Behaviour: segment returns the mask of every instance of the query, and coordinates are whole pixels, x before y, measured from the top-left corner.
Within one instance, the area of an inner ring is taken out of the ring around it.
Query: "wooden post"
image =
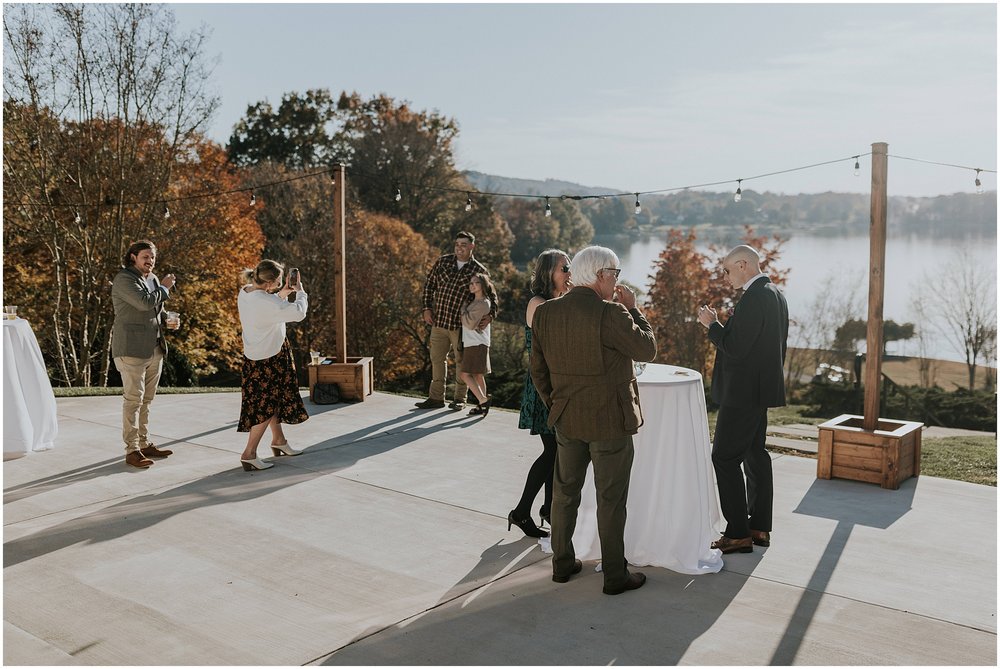
[[[334,278],[333,293],[333,314],[335,325],[336,362],[347,363],[346,320],[346,282],[345,259],[346,221],[346,167],[342,164],[338,164],[333,167],[332,174],[335,180],[334,195],[333,258],[332,257]]]
[[[883,334],[883,321],[887,202],[887,143],[872,143],[870,247],[867,335],[867,346],[864,387],[864,430],[875,431],[878,422],[879,411]]]

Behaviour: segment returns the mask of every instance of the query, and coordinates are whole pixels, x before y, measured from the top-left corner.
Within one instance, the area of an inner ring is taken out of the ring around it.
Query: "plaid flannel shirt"
[[[423,292],[423,308],[431,310],[436,326],[451,330],[461,330],[461,309],[470,297],[468,287],[473,274],[478,273],[489,275],[488,270],[473,257],[459,270],[455,254],[446,254],[439,258],[428,273]],[[496,317],[496,305],[491,305],[490,317]]]

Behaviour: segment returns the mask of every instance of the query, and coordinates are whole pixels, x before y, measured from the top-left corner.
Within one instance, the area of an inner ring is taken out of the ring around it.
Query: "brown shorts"
[[[489,350],[489,346],[483,345],[477,345],[475,346],[468,346],[464,348],[462,356],[461,371],[470,374],[485,374],[490,372]]]

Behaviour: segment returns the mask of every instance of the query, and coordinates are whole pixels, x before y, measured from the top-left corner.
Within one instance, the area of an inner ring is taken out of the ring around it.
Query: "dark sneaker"
[[[465,403],[458,400],[453,400],[448,406],[450,410],[456,411],[464,409]]]
[[[434,400],[429,398],[421,402],[415,403],[415,407],[422,409],[436,409],[443,408],[445,405],[443,400]]]

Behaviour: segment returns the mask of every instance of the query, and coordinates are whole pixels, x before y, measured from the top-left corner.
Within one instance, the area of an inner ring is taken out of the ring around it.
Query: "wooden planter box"
[[[922,423],[918,422],[880,419],[874,431],[863,430],[863,417],[845,414],[819,425],[819,436],[817,478],[825,479],[840,478],[880,484],[883,488],[895,490],[906,478],[919,476]]]
[[[310,401],[314,400],[314,388],[317,383],[337,383],[342,399],[362,401],[373,392],[373,357],[348,357],[346,363],[308,364]]]

